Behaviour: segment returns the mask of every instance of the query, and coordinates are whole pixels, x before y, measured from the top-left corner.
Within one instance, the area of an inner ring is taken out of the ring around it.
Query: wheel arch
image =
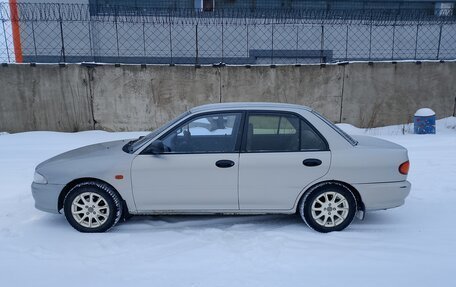
[[[302,199],[303,200],[304,199],[306,194],[315,189],[325,185],[335,184],[337,185],[341,185],[348,189],[354,196],[356,200],[357,208],[357,210],[360,210],[365,211],[365,207],[360,194],[358,190],[352,185],[343,181],[337,180],[326,180],[314,184],[309,187],[303,192],[302,192],[298,198],[298,199],[295,204],[295,212],[299,211],[298,210],[298,207]]]
[[[72,188],[79,184],[86,182],[95,182],[108,185],[111,189],[112,188],[123,202],[123,206],[124,212],[126,211],[127,213],[123,214],[128,214],[128,212],[126,203],[119,192],[118,193],[117,189],[107,182],[98,178],[84,177],[85,178],[80,178],[72,180],[71,182],[67,183],[60,193],[58,199],[58,211],[62,210],[63,208],[65,198]]]

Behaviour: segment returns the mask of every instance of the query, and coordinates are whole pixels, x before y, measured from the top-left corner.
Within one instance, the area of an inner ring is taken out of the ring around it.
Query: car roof
[[[311,111],[312,109],[306,106],[301,105],[284,103],[264,102],[232,102],[230,103],[222,103],[208,104],[195,107],[189,110],[191,113],[195,113],[212,111],[223,110],[235,109],[254,110],[259,110],[278,109],[282,110],[293,109],[300,109],[304,110]]]

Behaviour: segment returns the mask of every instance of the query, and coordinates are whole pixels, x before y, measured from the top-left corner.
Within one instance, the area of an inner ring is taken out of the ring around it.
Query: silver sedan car
[[[305,106],[273,103],[228,103],[201,106],[192,109],[144,137],[132,140],[123,140],[92,145],[66,152],[39,164],[36,168],[32,190],[36,208],[47,212],[58,213],[63,211],[69,223],[80,232],[105,232],[117,224],[121,219],[133,215],[166,214],[299,214],[308,226],[319,232],[340,231],[347,227],[357,215],[362,220],[366,211],[394,208],[403,204],[412,187],[406,179],[409,167],[407,151],[404,147],[384,140],[365,136],[351,137],[315,111]]]

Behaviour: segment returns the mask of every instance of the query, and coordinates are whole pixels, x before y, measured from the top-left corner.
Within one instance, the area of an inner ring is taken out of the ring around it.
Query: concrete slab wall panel
[[[16,132],[35,130],[69,131],[93,130],[92,108],[88,90],[87,72],[79,66],[73,65],[62,67],[55,65],[42,65],[34,67],[27,65],[10,65],[6,67],[0,67],[0,131]]]
[[[391,63],[376,63],[371,65],[364,63],[353,63],[346,65],[328,65],[278,66],[274,68],[267,66],[253,66],[249,68],[242,66],[212,67],[176,66],[102,65],[91,67],[80,65],[38,65],[34,66],[15,64],[0,67],[0,131],[15,132],[35,130],[72,131],[99,129],[113,131],[151,130],[190,108],[203,104],[222,102],[259,101],[296,103],[312,107],[333,121],[349,123],[359,127],[373,127],[411,122],[415,111],[422,107],[433,108],[439,118],[453,115],[455,107],[456,85],[456,62]]]

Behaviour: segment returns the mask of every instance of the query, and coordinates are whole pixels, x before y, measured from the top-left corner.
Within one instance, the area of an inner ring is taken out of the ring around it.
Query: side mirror
[[[152,154],[159,154],[164,153],[165,149],[163,142],[160,140],[156,140],[152,142],[147,149],[147,153],[148,152]]]

